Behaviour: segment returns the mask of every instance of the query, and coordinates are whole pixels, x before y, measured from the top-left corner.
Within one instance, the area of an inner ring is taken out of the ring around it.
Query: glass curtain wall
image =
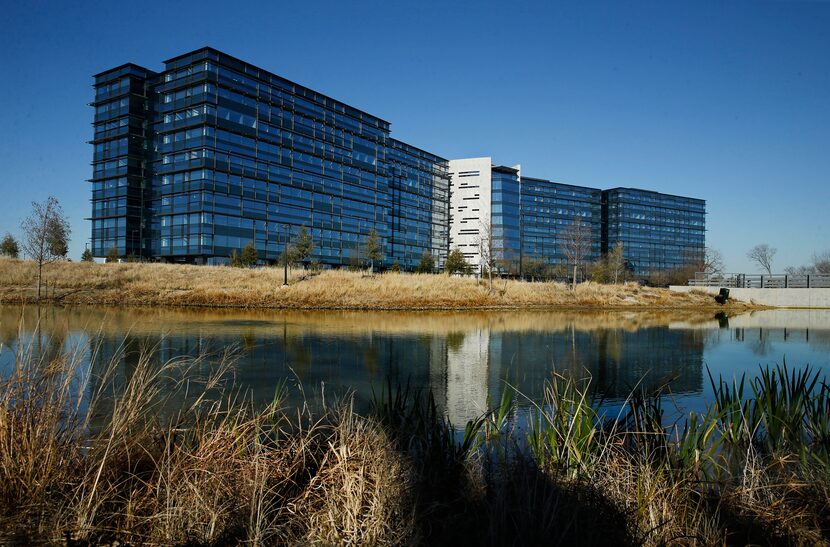
[[[655,272],[680,267],[703,257],[705,242],[705,200],[676,196],[638,189],[619,188],[603,191],[603,215],[604,247],[609,250],[618,243],[623,243],[624,257],[629,267],[640,277],[646,277]]]
[[[437,267],[443,267],[448,251],[449,217],[449,184],[448,161],[435,155],[394,139],[389,139],[388,157],[390,169],[391,220],[390,261],[397,262],[401,269],[409,271],[417,268],[424,253],[431,254]]]
[[[95,109],[93,123],[93,174],[90,180],[92,187],[92,216],[91,251],[95,256],[104,257],[114,248],[119,256],[145,256],[148,250],[148,235],[145,212],[146,198],[146,164],[148,149],[147,134],[148,118],[151,112],[148,97],[150,83],[155,74],[138,66],[128,64],[96,75],[94,84],[95,98],[91,105]]]
[[[158,108],[152,203],[155,255],[173,259],[220,262],[249,243],[255,243],[261,261],[275,262],[304,226],[314,241],[314,258],[331,266],[364,260],[365,242],[373,228],[381,239],[384,256],[388,255],[390,200],[386,151],[389,123],[216,51],[206,49],[167,62],[162,81],[156,89]]]
[[[590,253],[584,259],[585,263],[595,261],[600,257],[601,247],[601,190],[597,189],[558,183],[543,179],[522,177],[521,209],[522,221],[522,259],[540,260],[549,265],[567,265],[567,259],[563,251],[566,230],[576,219],[580,220],[590,241]]]
[[[506,273],[515,274],[519,272],[521,253],[520,211],[521,191],[519,175],[517,170],[509,167],[493,166],[491,173],[491,236],[493,241],[494,257],[496,261],[498,270]]]

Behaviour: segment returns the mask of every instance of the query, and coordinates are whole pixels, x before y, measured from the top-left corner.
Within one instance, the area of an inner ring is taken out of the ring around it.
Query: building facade
[[[577,219],[588,241],[584,262],[593,262],[601,256],[601,190],[559,183],[543,179],[522,177],[521,182],[521,201],[522,255],[525,260],[537,260],[551,266],[567,265],[567,259],[564,250],[569,229]]]
[[[493,165],[490,157],[450,160],[449,167],[451,185],[450,200],[450,248],[458,248],[473,267],[480,270],[490,254],[500,270],[517,270],[521,255],[520,212],[520,166],[509,167]]]
[[[104,257],[114,246],[120,256],[132,255],[175,262],[222,263],[249,243],[255,243],[261,261],[275,262],[303,227],[314,240],[314,259],[333,267],[364,261],[365,243],[373,231],[380,239],[385,267],[396,261],[408,268],[426,252],[443,261],[447,247],[449,207],[447,160],[391,138],[389,122],[210,48],[204,48],[166,61],[164,70],[158,73],[129,64],[96,75],[92,235],[92,254]]]
[[[623,247],[623,256],[629,268],[641,279],[654,273],[701,262],[705,251],[705,200],[665,194],[652,191],[628,188],[616,188],[603,191],[602,196],[603,252],[607,252],[620,243]]]
[[[450,160],[450,248],[458,247],[470,264],[482,271],[487,260],[482,257],[481,246],[492,240],[495,268],[502,273],[521,274],[526,261],[540,261],[552,267],[573,265],[567,253],[579,242],[580,263],[586,265],[596,261],[618,244],[622,245],[626,267],[636,278],[645,279],[654,273],[681,267],[698,262],[705,252],[705,201],[644,190],[623,188],[607,190],[566,184],[522,175],[519,167],[495,166],[489,157]]]
[[[366,242],[376,233],[381,249],[380,266],[414,270],[427,253],[441,269],[450,249],[457,246],[473,266],[482,269],[488,255],[500,273],[520,274],[523,260],[539,260],[553,266],[567,264],[563,238],[577,221],[589,241],[582,262],[592,262],[618,244],[623,244],[625,260],[639,277],[680,266],[702,255],[705,238],[705,201],[621,187],[605,191],[522,176],[520,166],[497,166],[490,157],[449,160],[391,137],[389,122],[209,47],[168,59],[159,73],[130,63],[95,75],[92,193],[92,253],[99,258],[115,252],[120,257],[207,264],[225,263],[249,243],[255,245],[261,263],[276,262],[304,228],[314,239],[313,259],[331,267],[367,263]]]

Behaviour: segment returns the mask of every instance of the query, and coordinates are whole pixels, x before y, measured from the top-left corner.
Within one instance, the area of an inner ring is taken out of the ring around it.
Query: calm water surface
[[[616,312],[594,313],[551,311],[513,312],[348,312],[220,311],[83,308],[44,308],[1,306],[0,311],[0,373],[6,374],[14,365],[16,353],[74,351],[83,356],[83,371],[94,380],[113,358],[117,363],[116,384],[129,377],[143,348],[155,348],[158,362],[182,356],[209,355],[191,374],[195,380],[206,377],[215,368],[220,353],[231,347],[239,353],[233,380],[260,405],[271,401],[279,384],[287,387],[287,405],[316,407],[352,391],[357,409],[366,410],[373,394],[389,380],[432,391],[439,406],[454,424],[460,424],[486,410],[489,401],[498,401],[507,383],[521,391],[520,404],[528,405],[541,399],[545,382],[554,371],[590,378],[611,409],[637,386],[664,386],[667,413],[677,416],[702,408],[711,398],[707,367],[715,377],[757,373],[758,366],[786,362],[793,368],[809,364],[830,373],[830,310],[769,310],[727,317],[685,312]]]

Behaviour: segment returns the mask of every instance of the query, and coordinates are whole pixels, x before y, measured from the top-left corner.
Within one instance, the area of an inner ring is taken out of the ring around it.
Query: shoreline
[[[703,291],[677,292],[662,288],[643,287],[634,283],[606,285],[587,282],[579,284],[573,292],[567,284],[548,281],[535,282],[495,279],[491,290],[486,279],[451,277],[443,274],[371,273],[363,271],[326,270],[319,273],[292,269],[288,287],[283,286],[283,269],[269,267],[250,269],[223,267],[137,263],[110,264],[62,262],[45,267],[43,303],[64,306],[102,306],[213,309],[396,311],[518,311],[566,311],[696,310],[716,313],[764,309],[768,307],[736,302],[721,306]],[[35,265],[33,261],[1,260],[0,265],[0,303],[15,305],[37,304]]]

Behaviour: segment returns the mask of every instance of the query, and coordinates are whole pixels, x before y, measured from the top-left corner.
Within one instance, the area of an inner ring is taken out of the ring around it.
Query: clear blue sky
[[[0,231],[16,234],[33,201],[57,195],[72,219],[71,256],[77,260],[89,236],[90,159],[92,74],[129,61],[158,70],[163,60],[207,44],[391,121],[393,136],[449,158],[490,155],[500,164],[522,163],[523,174],[597,187],[632,186],[703,198],[709,203],[707,244],[723,252],[729,270],[753,270],[745,256],[747,248],[764,241],[778,248],[775,270],[807,262],[813,252],[830,248],[830,2],[574,2],[566,5],[552,2],[265,2],[258,6],[224,2],[32,2],[5,2],[0,19]]]

